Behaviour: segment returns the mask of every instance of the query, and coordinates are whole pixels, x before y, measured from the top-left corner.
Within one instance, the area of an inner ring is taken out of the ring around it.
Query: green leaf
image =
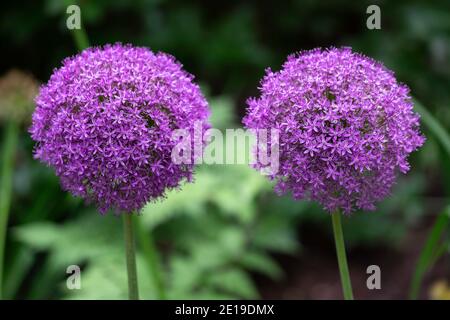
[[[9,267],[6,273],[4,288],[4,295],[6,299],[14,299],[20,287],[28,273],[33,266],[35,255],[32,249],[29,247],[20,246],[16,251],[11,262]]]
[[[93,260],[89,263],[87,267],[81,270],[81,289],[77,290],[69,290],[64,280],[61,284],[61,288],[68,299],[99,300],[99,299],[122,300],[127,299],[128,293],[126,273],[125,260],[122,250],[118,250],[116,253]],[[155,285],[146,271],[146,264],[142,256],[138,253],[137,258],[137,264],[139,280],[140,299],[155,299],[157,298]]]
[[[286,253],[293,253],[299,249],[299,244],[296,238],[295,229],[292,229],[292,221],[281,215],[272,214],[268,214],[261,217],[261,220],[256,227],[253,241],[256,246],[265,250]]]
[[[418,100],[414,99],[414,106],[421,116],[423,121],[438,140],[446,152],[449,157],[450,155],[450,136],[443,126],[439,122]]]

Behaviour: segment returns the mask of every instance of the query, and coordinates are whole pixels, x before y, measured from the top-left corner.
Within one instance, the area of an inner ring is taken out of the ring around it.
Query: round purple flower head
[[[164,195],[166,190],[178,187],[184,179],[191,181],[193,165],[172,163],[171,152],[176,143],[171,134],[176,129],[192,130],[196,121],[201,121],[203,130],[210,126],[206,122],[209,115],[208,105],[199,88],[193,81],[193,76],[184,71],[181,65],[172,56],[162,53],[154,53],[147,48],[116,44],[98,48],[90,48],[74,57],[65,59],[61,68],[55,70],[48,83],[42,87],[36,101],[36,108],[30,133],[36,142],[35,157],[55,168],[64,189],[91,202],[95,202],[102,214],[111,208],[119,212],[130,212],[142,208],[146,203]]]
[[[331,212],[337,209],[349,213],[358,208],[365,210],[375,210],[375,203],[388,195],[395,180],[397,171],[405,173],[409,170],[408,155],[422,145],[425,139],[419,132],[419,116],[414,113],[408,87],[397,82],[392,72],[379,63],[363,55],[352,52],[350,48],[318,49],[289,56],[280,72],[268,70],[261,84],[261,97],[249,99],[247,114],[243,121],[247,128],[258,129],[279,129],[279,171],[270,177],[277,181],[276,190],[279,194],[292,192],[294,198],[316,200]],[[262,164],[258,161],[255,168],[263,168]]]

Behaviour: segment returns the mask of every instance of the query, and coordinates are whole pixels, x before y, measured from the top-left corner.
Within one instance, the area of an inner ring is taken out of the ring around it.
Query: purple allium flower
[[[375,210],[375,203],[388,195],[395,181],[397,171],[405,173],[409,170],[408,155],[422,145],[425,139],[419,132],[419,116],[414,113],[408,87],[397,82],[392,72],[379,63],[363,55],[352,52],[350,48],[332,49],[325,50],[318,49],[289,56],[280,72],[268,70],[261,84],[261,97],[249,99],[247,114],[243,121],[246,127],[254,129],[274,128],[280,131],[279,151],[280,155],[280,170],[270,178],[277,180],[276,191],[280,194],[292,192],[294,198],[316,200],[331,212],[339,208],[348,213],[356,209]],[[263,166],[258,162],[255,167],[259,169]]]
[[[54,168],[64,189],[91,202],[95,202],[102,213],[111,208],[119,212],[130,212],[142,208],[146,203],[164,195],[166,190],[178,187],[183,180],[191,181],[193,165],[176,165],[171,160],[171,152],[176,143],[172,138],[172,132],[176,129],[193,130],[195,121],[202,121],[203,130],[210,126],[206,122],[209,115],[208,105],[199,88],[193,81],[193,76],[184,71],[181,65],[172,56],[162,53],[154,53],[147,48],[116,44],[98,48],[90,48],[76,56],[65,59],[62,66],[55,70],[48,83],[42,87],[36,101],[36,108],[30,133],[36,142],[35,157]]]

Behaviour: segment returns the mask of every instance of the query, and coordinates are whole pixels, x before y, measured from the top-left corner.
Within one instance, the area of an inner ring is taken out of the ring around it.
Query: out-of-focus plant
[[[264,66],[278,66],[288,52],[321,46],[349,44],[356,50],[383,61],[390,68],[395,70],[399,80],[408,84],[417,97],[426,103],[429,111],[447,128],[450,123],[449,92],[450,32],[448,3],[444,1],[384,1],[382,7],[382,33],[366,29],[363,15],[370,1],[359,2],[327,0],[320,2],[291,1],[261,5],[257,2],[219,4],[210,1],[188,2],[182,0],[168,1],[79,1],[83,24],[92,28],[92,41],[97,44],[125,41],[172,53],[183,61],[187,70],[199,75],[202,80],[212,85],[211,90],[215,95],[227,92],[226,96],[218,96],[219,103],[242,101],[242,97],[257,92],[254,84],[262,76]],[[413,156],[414,169],[409,176],[400,178],[390,197],[380,205],[376,213],[357,214],[345,223],[346,244],[365,250],[369,247],[404,250],[404,236],[414,227],[420,229],[426,213],[442,207],[450,190],[450,163],[442,146],[430,130],[423,151]],[[64,0],[42,0],[23,3],[5,2],[0,13],[0,32],[4,47],[0,67],[4,71],[14,66],[31,71],[41,79],[47,79],[53,68],[64,57],[74,54],[72,40],[66,27],[65,19],[60,19],[67,7]],[[49,169],[31,160],[32,143],[27,134],[22,134],[18,141],[12,202],[9,225],[23,227],[44,221],[51,221],[58,227],[82,222],[81,215],[88,214],[80,201],[61,191],[57,179]],[[3,294],[4,298],[59,298],[64,291],[63,286],[55,287],[64,277],[59,266],[56,270],[49,250],[38,250],[24,242],[16,242],[12,232],[8,232]],[[296,218],[290,229],[292,233],[300,223],[313,224],[325,233],[330,231],[328,227],[328,216],[321,214],[318,206],[294,201],[288,197],[275,198],[267,195],[256,198],[253,204],[261,207],[262,214],[272,213]],[[153,236],[165,259],[163,267],[167,268],[168,246],[162,231],[183,216],[191,214],[175,214],[155,227]],[[90,262],[83,266],[83,286],[92,282],[84,276],[90,269]],[[237,118],[242,109],[238,107],[230,114]],[[96,269],[101,278],[105,272],[105,267]],[[192,203],[185,201],[182,207],[193,207]],[[261,242],[270,242],[261,235]],[[264,23],[270,17],[271,24]]]
[[[436,300],[450,300],[450,287],[447,282],[446,280],[441,279],[432,284],[432,285],[429,291],[430,297],[431,299]]]
[[[165,201],[153,205],[144,210],[143,228],[146,236],[152,234],[161,250],[165,276],[163,280],[168,298],[175,299],[255,298],[259,296],[248,272],[259,272],[278,280],[282,274],[281,269],[269,254],[274,252],[293,253],[298,249],[295,230],[294,215],[287,216],[277,212],[261,213],[261,207],[255,205],[256,201],[267,192],[270,185],[257,174],[245,166],[231,167],[224,168],[201,168],[196,177],[196,183],[185,187],[182,192],[171,192]],[[72,264],[83,265],[82,278],[82,290],[67,290],[62,284],[59,292],[73,299],[123,299],[126,295],[126,279],[122,264],[122,255],[117,246],[120,242],[120,230],[114,221],[106,222],[91,212],[87,212],[80,217],[60,225],[50,222],[30,224],[16,228],[16,238],[35,250],[48,253],[46,268],[52,272],[46,285],[51,288],[54,281],[61,278],[60,271]],[[154,299],[158,297],[155,279],[151,276],[152,266],[148,264],[142,244],[139,240],[137,262],[140,273],[140,292],[143,299]],[[249,184],[236,187],[235,180],[245,179]],[[145,214],[145,210],[150,210],[153,215]]]
[[[449,251],[450,247],[449,243],[441,241],[442,235],[448,231],[448,227],[450,223],[450,207],[447,207],[442,213],[438,215],[430,232],[418,259],[411,281],[409,295],[410,299],[417,299],[419,295],[423,278],[427,271],[432,268],[436,261],[440,258],[442,254]],[[421,114],[423,121],[442,146],[448,157],[450,157],[450,137],[446,130],[442,126],[436,118],[419,102],[416,100],[414,101],[416,110]]]
[[[145,299],[154,299],[158,297],[157,279],[152,276],[153,264],[149,263],[145,251],[147,237],[152,237],[160,252],[160,267],[164,271],[162,281],[168,298],[255,298],[259,296],[251,276],[255,271],[276,280],[283,278],[283,271],[273,257],[273,253],[291,254],[300,252],[301,244],[297,240],[298,224],[314,222],[323,227],[328,221],[328,216],[321,214],[321,208],[286,196],[278,197],[269,192],[272,185],[256,172],[244,165],[240,166],[199,166],[194,184],[185,185],[182,192],[173,191],[169,193],[165,201],[155,203],[145,208],[138,228],[137,263],[140,273],[141,296]],[[103,219],[87,209],[76,215],[76,210],[80,210],[80,202],[69,196],[64,206],[53,209],[62,210],[66,207],[74,208],[73,217],[59,222],[29,221],[17,227],[12,234],[28,252],[16,264],[22,272],[10,273],[11,288],[18,287],[28,278],[31,283],[22,290],[22,297],[31,298],[106,299],[124,299],[127,293],[125,272],[121,267],[123,260],[120,248],[120,229],[114,219]],[[346,240],[350,246],[394,245],[403,238],[407,227],[405,223],[414,211],[417,215],[422,211],[419,196],[423,187],[423,180],[418,175],[401,180],[393,195],[381,204],[377,214],[356,214],[346,225]],[[228,96],[210,97],[212,113],[211,118],[214,127],[225,128],[234,126],[232,101]],[[73,263],[82,266],[82,290],[67,290],[62,270]],[[47,177],[40,175],[48,186],[52,175],[48,172]],[[17,290],[9,290],[9,297],[17,296]],[[35,276],[29,277],[32,266]]]
[[[402,241],[412,227],[416,225],[424,216],[426,205],[425,201],[428,200],[422,195],[426,186],[426,180],[423,173],[418,172],[415,169],[415,173],[407,176],[399,177],[399,181],[393,188],[392,195],[379,204],[376,212],[364,212],[360,211],[354,214],[351,219],[345,220],[345,240],[350,250],[356,247],[363,248],[374,248],[382,246],[387,248],[398,249],[402,246]],[[300,224],[305,223],[312,224],[317,228],[321,229],[324,233],[328,233],[327,223],[330,218],[326,215],[320,214],[322,210],[318,205],[312,205],[309,209],[303,212],[299,216]],[[288,209],[289,206],[286,199],[281,199],[284,208]]]
[[[414,104],[415,108],[421,116],[424,123],[429,129],[439,142],[447,154],[450,159],[450,136],[448,133],[440,123],[420,102],[415,99]]]
[[[50,166],[54,167],[64,189],[90,202],[94,202],[102,214],[111,209],[124,216],[124,233],[129,299],[139,299],[135,247],[133,214],[140,211],[145,203],[164,197],[167,191],[179,187],[181,182],[192,180],[192,173],[197,155],[193,155],[190,164],[175,164],[170,157],[175,144],[172,135],[176,129],[192,131],[199,122],[202,130],[208,129],[208,105],[192,76],[182,69],[182,65],[171,56],[160,52],[155,54],[148,48],[117,44],[99,48],[87,49],[77,56],[64,60],[63,66],[55,70],[48,83],[42,88],[36,101],[37,105],[30,132],[36,142],[35,157]],[[160,282],[155,248],[147,239],[145,249],[149,262],[153,264],[153,275],[157,280],[160,298],[165,298],[164,287]],[[72,33],[79,50],[85,49],[89,44],[84,28],[77,27]],[[65,130],[60,126],[72,123]],[[97,75],[92,82],[91,74]]]

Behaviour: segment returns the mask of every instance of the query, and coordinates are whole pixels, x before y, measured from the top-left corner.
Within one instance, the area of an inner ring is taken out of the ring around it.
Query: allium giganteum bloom
[[[392,72],[379,63],[360,54],[352,52],[350,48],[324,50],[318,49],[289,56],[280,72],[268,71],[261,84],[261,97],[248,99],[248,108],[244,123],[248,128],[275,128],[280,130],[279,150],[280,154],[280,170],[272,176],[277,182],[276,189],[278,193],[292,192],[295,199],[309,199],[318,201],[331,212],[339,208],[348,213],[358,208],[365,210],[374,210],[376,202],[388,195],[395,181],[397,171],[405,173],[409,170],[408,155],[424,143],[424,138],[419,131],[419,116],[414,113],[408,87],[397,82]],[[257,162],[256,167],[261,168],[261,164]]]
[[[171,138],[174,129],[192,129],[195,121],[202,121],[204,128],[208,127],[207,120],[209,113],[207,102],[192,78],[172,56],[162,53],[153,53],[149,49],[116,44],[98,48],[91,48],[74,57],[65,59],[61,67],[55,70],[48,83],[42,87],[36,101],[36,107],[30,132],[36,142],[35,157],[53,167],[60,178],[63,188],[91,202],[95,202],[102,213],[112,208],[119,212],[138,210],[147,202],[164,195],[166,190],[177,187],[183,179],[191,180],[193,165],[178,165],[171,162],[171,153],[176,142]]]

